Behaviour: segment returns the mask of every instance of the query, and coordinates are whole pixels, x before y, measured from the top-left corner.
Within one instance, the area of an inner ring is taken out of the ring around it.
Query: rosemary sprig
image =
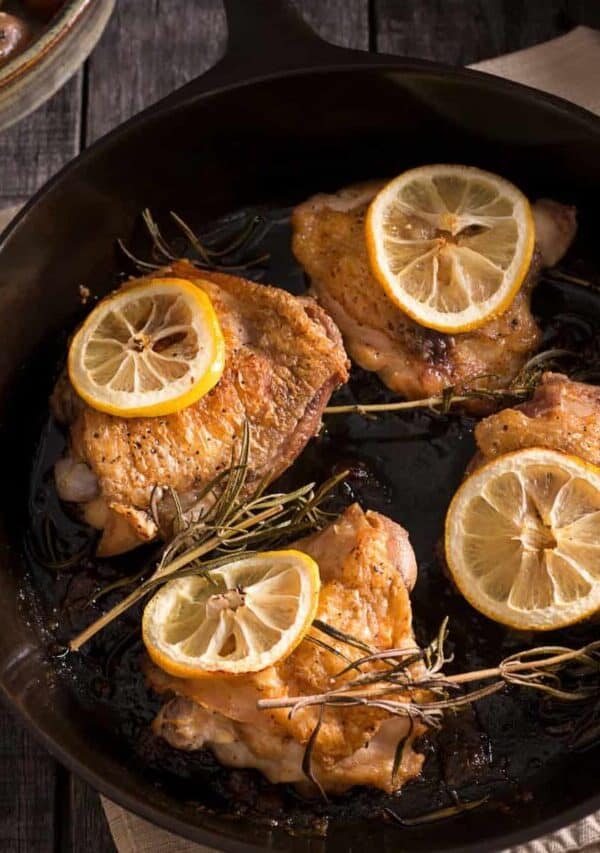
[[[109,611],[104,614],[70,642],[70,650],[78,650],[97,633],[168,579],[202,573],[210,581],[210,573],[225,563],[243,557],[256,550],[276,548],[309,531],[319,530],[329,519],[329,515],[319,508],[339,482],[348,475],[345,471],[333,477],[315,491],[315,483],[309,483],[289,493],[264,494],[264,483],[260,483],[256,490],[246,497],[250,438],[247,425],[243,432],[239,459],[234,460],[227,471],[218,475],[202,491],[204,506],[195,505],[196,519],[189,521],[178,501],[176,531],[170,542],[164,548],[152,575]]]
[[[265,265],[270,256],[266,253],[250,257],[246,254],[264,235],[269,225],[262,216],[251,214],[245,217],[239,230],[227,239],[217,245],[204,240],[175,212],[170,211],[170,216],[183,240],[181,251],[167,240],[149,209],[143,209],[142,220],[152,243],[152,260],[137,257],[119,238],[117,242],[121,250],[138,270],[146,273],[156,270],[165,265],[176,261],[184,254],[191,255],[190,260],[196,267],[234,273]]]
[[[333,415],[353,413],[363,415],[419,409],[427,409],[437,414],[447,414],[453,406],[467,402],[479,400],[504,403],[526,400],[532,395],[545,371],[557,368],[568,374],[574,372],[564,364],[564,359],[574,361],[578,367],[581,363],[581,355],[568,350],[553,348],[541,352],[532,357],[523,367],[508,386],[503,388],[483,387],[462,388],[457,392],[455,386],[448,386],[440,394],[417,400],[406,400],[377,404],[354,404],[330,406],[325,408],[324,414]],[[479,382],[488,377],[475,377],[474,382]]]
[[[509,685],[537,690],[562,701],[576,701],[588,698],[597,688],[584,685],[575,690],[562,689],[559,674],[568,672],[581,678],[600,673],[600,640],[579,648],[556,646],[544,646],[507,656],[495,667],[447,676],[441,672],[442,667],[449,659],[444,653],[442,645],[446,635],[445,624],[437,640],[419,655],[406,655],[406,649],[387,650],[384,657],[380,654],[355,661],[356,665],[375,660],[384,664],[383,668],[356,677],[320,694],[259,700],[256,706],[262,710],[289,708],[291,716],[304,708],[318,706],[350,707],[355,706],[379,708],[393,715],[406,716],[412,719],[421,719],[429,725],[438,726],[444,711],[457,710],[494,693]],[[455,693],[464,684],[487,681],[491,683],[465,693]],[[442,698],[413,698],[416,691],[431,691]],[[413,665],[418,658],[424,663],[416,670]],[[345,667],[336,678],[348,673],[350,667]]]
[[[225,537],[215,535],[193,549],[192,554],[187,557],[181,557],[171,563],[160,565],[150,579],[142,584],[119,603],[93,623],[70,642],[69,647],[71,651],[77,651],[96,634],[139,601],[156,586],[156,581],[163,583],[180,569],[219,547]],[[238,529],[244,530],[263,523],[277,513],[280,508],[276,507],[247,519],[244,523],[240,524]],[[200,567],[196,566],[195,572],[200,573]]]
[[[443,649],[449,632],[447,617],[442,623],[436,637],[425,649],[403,648],[376,651],[359,639],[317,619],[312,627],[352,649],[369,652],[365,656],[352,660],[332,678],[334,682],[357,670],[357,675],[320,694],[264,699],[257,702],[258,710],[288,709],[290,718],[300,711],[314,707],[319,709],[317,722],[307,742],[302,767],[305,774],[326,799],[323,789],[315,776],[312,761],[315,746],[326,708],[366,707],[383,711],[393,716],[403,716],[409,720],[408,732],[397,743],[392,768],[392,783],[396,781],[400,769],[404,747],[414,734],[415,721],[419,720],[429,727],[439,728],[446,712],[459,710],[503,690],[507,685],[534,689],[562,701],[579,701],[600,694],[599,684],[584,684],[577,689],[566,690],[562,687],[560,673],[583,679],[600,673],[600,640],[577,649],[560,646],[545,646],[520,652],[504,658],[497,666],[486,669],[446,676],[442,671],[444,665],[453,659]],[[305,639],[323,646],[338,656],[339,651],[309,634]],[[491,681],[465,693],[459,691],[463,684]],[[377,668],[365,673],[361,667],[374,663]],[[443,809],[438,818],[455,813]]]

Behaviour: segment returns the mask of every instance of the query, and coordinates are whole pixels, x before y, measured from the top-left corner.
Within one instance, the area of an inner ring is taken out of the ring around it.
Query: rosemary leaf
[[[353,646],[372,655],[376,651],[363,642],[328,624],[319,619],[315,619],[312,627],[348,645]]]
[[[324,649],[328,652],[344,660],[352,663],[348,657],[342,652],[333,646],[318,638],[312,635],[308,634],[304,637],[304,641],[309,642],[320,647]]]
[[[409,729],[406,735],[400,738],[396,747],[393,762],[391,778],[392,785],[396,785],[399,770],[400,768],[405,746],[410,740],[412,738],[414,731],[414,721],[413,717],[409,717]]]
[[[403,826],[408,827],[429,823],[448,818],[479,807],[488,801],[488,796],[477,800],[466,802],[460,802],[450,806],[412,818],[405,818],[401,817],[391,809],[386,806],[383,811],[397,822]]]
[[[312,763],[312,758],[314,749],[323,721],[325,708],[322,704],[319,709],[319,715],[315,726],[306,745],[305,751],[303,756],[302,765],[302,770],[304,774],[308,779],[319,791],[324,801],[328,803],[328,798],[320,782],[313,772]]]
[[[77,552],[67,557],[53,559],[39,552],[39,548],[35,543],[32,536],[28,536],[25,543],[34,560],[45,568],[55,572],[65,571],[69,569],[76,568],[84,557],[88,555],[91,547],[91,543],[87,543]]]
[[[67,549],[66,544],[60,537],[55,521],[47,512],[43,517],[39,534],[34,533],[32,529],[27,533],[24,544],[34,560],[43,567],[54,572],[61,572],[78,566],[83,558],[87,556],[95,541],[95,537],[91,536],[80,549],[73,553],[64,553]]]
[[[410,687],[414,684],[414,680],[410,672],[410,667],[423,659],[423,653],[419,651],[405,658],[399,663],[386,670],[376,670],[359,676],[350,681],[344,683],[343,688],[346,690],[352,688],[364,687],[370,684],[376,684],[385,682],[396,685],[396,689],[406,687]],[[391,658],[379,658],[385,663],[389,663]]]
[[[55,524],[50,515],[46,514],[44,517],[42,527],[43,539],[46,552],[49,556],[49,562],[56,564],[60,561],[59,560],[57,549],[57,529]]]
[[[376,661],[389,661],[398,658],[409,658],[418,656],[418,660],[423,658],[424,652],[416,647],[410,647],[394,650],[386,650],[375,652],[353,661],[346,667],[335,675],[336,678],[341,677],[352,669],[358,668],[362,665]]]
[[[261,216],[252,215],[246,219],[239,231],[217,248],[204,242],[176,212],[170,211],[171,219],[184,239],[193,264],[200,269],[214,269],[229,273],[242,272],[248,269],[266,264],[270,256],[267,252],[253,257],[243,257],[243,253],[252,245],[256,245],[266,232],[268,224]],[[142,211],[142,220],[151,240],[153,261],[148,261],[133,254],[119,238],[117,243],[122,252],[137,269],[144,272],[151,272],[167,264],[177,261],[186,251],[180,252],[168,242],[149,209]]]
[[[170,210],[170,215],[173,220],[178,226],[184,234],[190,245],[197,253],[201,259],[206,264],[210,264],[211,259],[208,250],[189,226],[174,212]]]
[[[550,281],[564,281],[573,284],[594,289],[598,289],[598,284],[588,279],[567,272],[555,267],[543,271],[542,277]]]
[[[163,236],[149,209],[145,208],[142,213],[142,218],[152,239],[158,254],[163,256],[167,260],[173,262],[178,260],[178,254],[175,253]]]
[[[148,272],[154,271],[160,268],[160,264],[145,261],[135,256],[126,246],[120,238],[116,240],[119,248],[132,263],[136,267],[141,271]]]
[[[170,496],[175,508],[175,518],[173,524],[175,532],[179,533],[184,530],[186,526],[184,516],[183,510],[179,496],[176,490],[169,486],[164,489]]]

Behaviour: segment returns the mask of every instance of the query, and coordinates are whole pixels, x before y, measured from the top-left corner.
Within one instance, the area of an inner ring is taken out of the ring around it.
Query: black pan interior
[[[56,753],[115,798],[198,840],[209,840],[200,827],[220,835],[219,845],[239,849],[245,844],[289,850],[348,850],[357,843],[418,850],[496,849],[537,831],[597,796],[596,748],[572,754],[565,739],[540,733],[534,700],[503,698],[479,707],[481,741],[469,747],[460,728],[453,734],[458,766],[443,772],[471,772],[470,760],[488,762],[497,778],[491,791],[474,772],[467,797],[492,792],[490,805],[449,822],[408,829],[364,819],[370,800],[339,815],[324,841],[315,842],[272,825],[202,811],[197,804],[207,800],[199,790],[144,771],[121,737],[115,735],[57,672],[66,665],[52,660],[53,638],[41,631],[33,614],[40,611],[40,576],[28,577],[22,556],[22,536],[31,514],[27,477],[47,412],[46,400],[66,338],[80,314],[78,284],[84,284],[98,295],[109,290],[125,263],[114,247],[117,236],[135,244],[139,236],[138,212],[148,205],[160,219],[172,208],[197,227],[235,210],[254,205],[280,210],[316,191],[329,191],[357,180],[388,175],[424,162],[465,162],[492,169],[517,182],[532,197],[546,195],[578,205],[582,227],[576,251],[589,269],[598,269],[598,247],[594,232],[594,204],[600,181],[599,134],[592,120],[520,90],[459,74],[444,74],[408,65],[404,68],[320,73],[262,82],[151,115],[101,142],[58,179],[24,215],[0,248],[0,315],[5,319],[0,369],[1,417],[7,484],[3,491],[0,517],[2,614],[6,626],[0,637],[0,676],[7,696]],[[514,638],[477,616],[450,591],[434,559],[443,513],[472,450],[469,422],[416,415],[385,417],[374,423],[355,417],[332,423],[327,433],[306,451],[290,476],[302,481],[350,460],[357,472],[352,487],[363,501],[397,518],[409,529],[421,565],[414,607],[420,638],[432,632],[447,611],[451,616],[459,665],[489,661],[527,638]],[[600,310],[588,291],[555,287],[537,291],[536,308],[552,336],[557,315],[576,343],[595,337]],[[273,231],[272,264],[266,279],[297,289],[304,284],[286,251],[284,228]],[[356,371],[346,395],[380,400],[384,393],[376,381]],[[413,802],[400,796],[399,811],[413,814],[433,807],[429,789],[417,786]],[[45,579],[45,600],[62,591]],[[489,732],[496,742],[490,759]]]

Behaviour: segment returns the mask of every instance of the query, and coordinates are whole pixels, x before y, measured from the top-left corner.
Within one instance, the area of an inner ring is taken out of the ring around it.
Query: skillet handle
[[[223,0],[227,22],[227,46],[223,56],[216,65],[160,102],[161,107],[177,106],[198,95],[231,84],[270,75],[279,71],[333,65],[349,61],[358,54],[364,57],[364,52],[339,47],[325,42],[304,21],[289,0]]]
[[[328,60],[344,50],[329,44],[316,35],[289,0],[223,0],[226,13],[228,36],[224,63],[243,63],[246,73],[267,68],[272,71]]]

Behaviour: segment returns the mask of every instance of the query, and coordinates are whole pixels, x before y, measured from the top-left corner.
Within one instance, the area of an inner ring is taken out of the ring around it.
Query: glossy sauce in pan
[[[181,753],[153,736],[148,728],[161,703],[145,686],[139,663],[143,651],[139,635],[140,609],[134,609],[99,634],[79,654],[63,655],[65,642],[126,593],[119,589],[97,603],[88,603],[99,588],[146,565],[158,547],[153,545],[109,561],[85,556],[73,567],[57,572],[44,568],[35,556],[50,516],[67,556],[91,544],[89,531],[71,519],[56,500],[51,467],[64,448],[64,438],[59,428],[48,419],[43,427],[33,466],[30,494],[30,519],[26,550],[41,628],[60,677],[66,680],[83,713],[113,741],[116,737],[125,762],[137,763],[145,774],[196,808],[247,816],[261,823],[285,825],[297,833],[321,834],[333,823],[391,819],[385,808],[404,818],[412,818],[456,803],[487,797],[483,810],[518,810],[523,823],[536,819],[548,786],[560,779],[562,766],[573,749],[588,747],[600,734],[593,706],[553,706],[532,692],[509,690],[478,703],[474,710],[447,718],[443,728],[420,742],[427,757],[422,777],[406,785],[396,797],[363,788],[327,803],[302,800],[291,788],[270,785],[256,772],[221,768],[209,752]],[[347,466],[352,472],[334,500],[339,507],[356,500],[397,520],[409,531],[420,569],[412,601],[417,638],[422,645],[432,639],[445,615],[451,617],[449,649],[456,656],[446,671],[466,671],[496,664],[503,656],[536,643],[582,644],[596,636],[597,628],[589,625],[538,638],[509,631],[478,614],[451,587],[439,555],[445,511],[473,453],[473,420],[418,411],[383,415],[374,420],[355,415],[325,417],[325,428],[278,483],[285,490],[313,479],[318,482]],[[534,297],[534,308],[545,331],[546,345],[594,350],[600,328],[600,297],[578,286],[541,283]],[[289,250],[290,232],[285,209],[260,210],[268,221],[256,249],[270,253],[269,262],[254,276],[301,294],[307,285]],[[334,402],[383,402],[393,397],[375,376],[354,367],[349,384],[335,395]],[[65,357],[67,333],[47,362]]]

